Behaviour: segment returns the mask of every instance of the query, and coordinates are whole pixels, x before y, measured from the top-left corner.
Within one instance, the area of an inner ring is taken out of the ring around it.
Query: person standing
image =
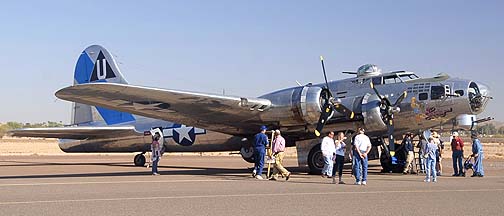
[[[368,154],[371,149],[371,143],[369,137],[363,133],[365,132],[363,128],[359,128],[358,131],[359,135],[355,136],[354,145],[353,156],[355,159],[356,164],[355,165],[355,176],[356,180],[355,185],[366,185],[367,183],[368,160]]]
[[[321,149],[324,160],[324,166],[322,170],[322,177],[328,177],[332,175],[333,165],[333,159],[335,152],[334,136],[334,132],[330,131],[327,136],[323,138],[321,145]]]
[[[332,175],[333,165],[333,161],[334,153],[336,152],[336,148],[334,146],[334,132],[330,131],[324,139],[322,139],[322,143],[320,146],[320,150],[322,151],[322,155],[324,158],[324,166],[322,169],[322,178],[328,177]]]
[[[266,150],[266,146],[268,143],[268,139],[265,133],[266,133],[267,127],[263,125],[263,126],[260,127],[260,131],[259,133],[255,135],[254,142],[254,154],[255,164],[252,176],[258,179],[263,179],[262,174],[263,169],[264,165],[264,159]]]
[[[484,176],[483,163],[482,164],[483,156],[483,152],[482,145],[479,139],[478,138],[478,133],[474,130],[471,134],[472,142],[473,140],[472,149],[472,155],[474,158],[475,163],[474,166],[474,172],[472,176],[470,177],[482,177]]]
[[[436,165],[435,167],[436,161],[436,154],[437,146],[434,142],[434,138],[429,136],[428,141],[428,142],[426,146],[424,158],[426,159],[426,176],[424,182],[428,182],[432,181],[433,182],[437,182],[436,169]]]
[[[285,140],[281,135],[281,134],[280,130],[275,130],[275,138],[273,142],[272,151],[273,151],[273,155],[275,158],[275,165],[273,173],[273,178],[272,176],[271,180],[277,180],[278,174],[279,173],[288,180],[289,180],[290,176],[291,173],[283,166],[283,159],[285,155]]]
[[[462,140],[459,136],[458,132],[453,132],[453,138],[451,141],[452,155],[454,174],[451,176],[465,176],[465,174],[463,170],[462,160],[463,156],[463,150],[464,144]]]
[[[338,173],[338,184],[344,184],[346,183],[342,181],[342,174],[344,162],[344,157],[346,149],[346,145],[344,141],[346,138],[343,132],[338,132],[338,134],[335,141],[335,155],[336,153],[335,162],[335,166],[332,173],[333,179],[333,184],[337,183],[336,182],[336,170]]]
[[[159,141],[161,137],[159,133],[157,133],[153,136],[152,140],[153,138],[151,145],[151,149],[152,155],[151,153],[152,169],[152,175],[160,175],[158,172],[158,164],[161,157],[161,147]]]
[[[436,164],[437,176],[441,176],[442,174],[442,165],[441,160],[442,162],[442,157],[444,146],[443,142],[440,138],[440,135],[436,132],[438,131],[432,131],[433,142],[437,145],[436,158]]]
[[[408,173],[412,167],[412,163],[414,159],[414,152],[413,145],[411,139],[412,134],[410,133],[406,133],[404,138],[402,142],[403,148],[406,154],[406,162],[403,170],[403,174],[408,174]]]

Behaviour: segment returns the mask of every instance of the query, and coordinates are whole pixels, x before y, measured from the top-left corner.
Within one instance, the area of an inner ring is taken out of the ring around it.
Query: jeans
[[[463,151],[459,150],[454,150],[452,154],[453,166],[455,176],[456,175],[461,175],[464,173],[463,170],[462,160],[463,156]],[[458,163],[458,167],[457,169],[457,165]]]
[[[152,170],[152,174],[158,173],[158,165],[159,159],[157,159],[153,161]]]
[[[264,165],[265,149],[266,148],[255,148],[254,151],[255,166],[254,170],[256,171],[257,175],[262,175]]]
[[[425,180],[428,181],[429,181],[432,176],[432,181],[435,181],[437,176],[436,167],[436,159],[434,158],[430,158],[430,157],[426,159],[426,176]]]
[[[336,155],[335,167],[333,167],[333,169],[332,176],[336,177],[336,172],[338,172],[338,176],[340,176],[341,178],[342,174],[343,167],[344,161],[344,156],[338,155]]]
[[[367,181],[368,163],[368,157],[366,156],[365,158],[361,158],[357,151],[354,150],[353,152],[353,156],[355,160],[354,169],[355,173],[354,173],[356,180],[356,182],[365,181]],[[361,153],[365,153],[367,151],[361,151]]]
[[[333,165],[333,161],[332,159],[333,155],[323,155],[324,161],[324,166],[322,170],[322,175],[332,176]]]

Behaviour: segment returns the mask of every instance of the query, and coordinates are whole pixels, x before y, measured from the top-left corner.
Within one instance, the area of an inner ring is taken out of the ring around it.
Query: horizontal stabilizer
[[[120,135],[137,135],[142,133],[137,132],[133,126],[126,127],[68,127],[46,128],[26,128],[8,131],[8,135],[18,137],[38,137],[49,138],[72,139],[102,138],[111,137],[116,137]]]

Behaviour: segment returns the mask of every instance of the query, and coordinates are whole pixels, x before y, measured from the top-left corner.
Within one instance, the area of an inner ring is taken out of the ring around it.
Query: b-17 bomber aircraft
[[[394,138],[406,132],[418,134],[440,126],[452,130],[471,130],[476,123],[487,120],[476,118],[484,109],[491,98],[489,88],[480,82],[440,74],[429,78],[421,78],[413,72],[405,71],[382,72],[376,65],[366,64],[354,72],[344,72],[355,77],[328,82],[322,57],[321,61],[326,83],[301,85],[283,89],[254,98],[213,94],[131,85],[124,79],[112,54],[101,46],[93,45],[84,50],[78,59],[74,74],[74,85],[59,90],[55,93],[58,98],[73,102],[71,126],[56,128],[28,128],[11,131],[12,136],[59,138],[59,147],[66,152],[139,152],[134,159],[135,166],[143,166],[146,160],[143,154],[150,151],[151,129],[156,128],[161,129],[164,139],[164,145],[167,152],[192,152],[239,151],[247,162],[253,162],[252,141],[262,124],[271,129],[280,129],[287,142],[286,146],[297,146],[299,166],[308,166],[311,173],[320,173],[323,163],[320,147],[320,136],[324,136],[328,131],[342,131],[352,136],[357,127],[363,127],[374,145],[368,159],[381,159],[383,169],[390,169],[395,153]]]

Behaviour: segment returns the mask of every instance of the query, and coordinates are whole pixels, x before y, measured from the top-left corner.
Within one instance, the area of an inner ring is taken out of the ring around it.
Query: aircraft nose
[[[492,97],[490,95],[490,90],[488,86],[480,82],[471,82],[468,89],[469,97],[471,108],[474,113],[481,113],[485,108],[488,102]]]

